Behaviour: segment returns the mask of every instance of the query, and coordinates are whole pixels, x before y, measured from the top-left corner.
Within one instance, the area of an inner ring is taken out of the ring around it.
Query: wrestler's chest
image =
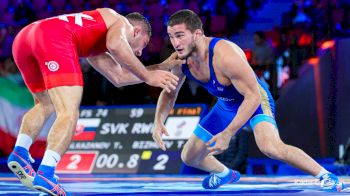
[[[204,63],[198,64],[200,63],[194,64],[196,63],[189,63],[189,70],[194,77],[204,83],[207,83],[210,79],[210,69],[208,64]],[[217,81],[223,85],[230,85],[231,82],[230,81],[219,68],[215,65],[213,65],[213,73]],[[214,78],[213,76],[212,80]]]

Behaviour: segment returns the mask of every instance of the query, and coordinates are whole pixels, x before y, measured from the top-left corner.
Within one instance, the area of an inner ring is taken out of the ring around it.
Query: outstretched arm
[[[178,58],[178,56],[176,52],[174,52],[165,60],[162,63],[148,66],[146,68],[149,70],[171,70],[176,66],[180,66],[185,63],[186,63],[186,60],[182,60]]]
[[[166,150],[165,146],[162,139],[162,135],[165,134],[165,135],[169,135],[164,124],[165,121],[169,113],[174,106],[178,93],[186,78],[184,74],[183,74],[180,66],[177,66],[173,68],[172,73],[173,73],[179,77],[179,81],[177,86],[175,90],[169,93],[163,90],[160,95],[158,99],[156,111],[152,136],[154,140],[159,145],[162,150]]]
[[[131,40],[134,35],[134,27],[130,24],[126,18],[120,15],[116,14],[117,19],[109,28],[106,37],[106,46],[110,53],[113,58],[114,59],[123,66],[124,66],[128,69],[140,79],[149,85],[162,88],[170,92],[172,88],[169,84],[173,83],[177,84],[178,78],[169,72],[160,70],[156,70],[148,71],[145,67],[135,55],[129,43],[129,39]]]
[[[99,72],[107,78],[114,86],[119,87],[136,84],[144,82],[127,69],[119,64],[111,55],[111,54],[107,52],[97,56],[92,56],[87,58],[87,60],[90,64],[92,66]],[[163,62],[159,64],[151,65],[146,67],[147,70],[158,70],[156,69],[164,70],[168,70],[175,66],[177,66],[183,62],[175,58],[178,56],[171,55],[170,57]],[[177,84],[172,84],[175,85]]]
[[[119,87],[135,84],[142,83],[143,81],[141,80],[133,74],[128,70],[127,69],[123,69],[121,65],[112,58],[110,54],[106,52],[106,53],[97,56],[89,57],[87,59],[91,66],[93,67],[100,73],[110,81],[114,86]]]

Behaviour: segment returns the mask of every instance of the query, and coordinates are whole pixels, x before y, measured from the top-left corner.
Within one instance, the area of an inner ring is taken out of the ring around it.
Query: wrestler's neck
[[[208,47],[210,40],[210,38],[203,35],[204,36],[199,37],[198,40],[195,41],[195,48],[190,57],[192,59],[199,62],[206,62],[208,54]]]
[[[126,38],[130,45],[130,41],[131,43],[134,39],[134,33],[135,35],[134,30],[134,26],[129,33],[126,33]]]

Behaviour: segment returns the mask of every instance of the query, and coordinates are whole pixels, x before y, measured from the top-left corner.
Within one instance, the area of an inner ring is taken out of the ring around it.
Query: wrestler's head
[[[187,9],[183,9],[173,14],[169,19],[167,27],[167,31],[171,42],[177,53],[180,59],[185,59],[190,56],[193,52],[197,50],[195,42],[204,34],[203,32],[202,23],[200,19],[197,14],[192,11]]]
[[[141,56],[142,54],[142,50],[146,47],[149,42],[151,35],[151,28],[150,24],[146,18],[142,15],[140,13],[134,12],[125,16],[128,20],[133,26],[134,27],[133,34],[132,38],[128,41],[133,51],[136,56]]]

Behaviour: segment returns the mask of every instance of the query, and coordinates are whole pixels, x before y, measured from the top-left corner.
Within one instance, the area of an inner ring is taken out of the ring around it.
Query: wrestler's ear
[[[203,35],[203,31],[199,29],[197,29],[194,31],[194,36],[196,42],[200,36],[201,37]]]
[[[142,34],[142,27],[136,25],[135,27],[134,25],[134,37],[138,37],[137,36]]]

